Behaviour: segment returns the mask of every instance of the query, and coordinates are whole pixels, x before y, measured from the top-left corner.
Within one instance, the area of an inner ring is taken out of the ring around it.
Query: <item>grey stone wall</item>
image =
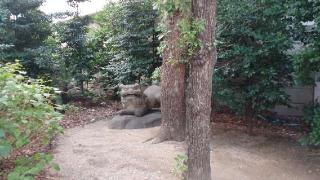
[[[289,108],[281,105],[276,106],[272,111],[275,112],[280,115],[295,116],[301,116],[302,114],[303,107],[307,104],[314,102],[315,98],[315,94],[316,95],[320,97],[320,87],[318,91],[316,87],[311,86],[307,86],[305,87],[289,87],[285,89],[286,93],[290,96],[291,101],[290,105],[293,107]]]

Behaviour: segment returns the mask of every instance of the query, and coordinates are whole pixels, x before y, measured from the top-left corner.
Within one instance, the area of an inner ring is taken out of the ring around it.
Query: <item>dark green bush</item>
[[[314,103],[316,104],[309,105],[304,108],[303,118],[309,126],[310,128],[310,130],[307,136],[301,139],[301,143],[305,145],[312,145],[319,146],[320,144],[320,104],[318,103]]]
[[[94,18],[95,23],[100,26],[92,33],[92,41],[96,48],[95,52],[96,66],[100,66],[105,80],[105,84],[112,87],[120,83],[129,84],[142,80],[143,81],[151,76],[155,68],[161,65],[161,60],[157,52],[159,41],[157,36],[156,25],[157,11],[153,9],[153,0],[147,0],[146,1],[136,0],[130,1],[124,0],[116,3],[108,4],[103,11],[99,12]]]
[[[282,89],[291,82],[292,65],[290,60],[290,56],[285,53],[293,46],[288,28],[290,21],[287,16],[286,5],[284,1],[271,0],[259,1],[243,0],[239,1],[229,0],[220,0],[218,6],[217,21],[217,41],[218,61],[215,67],[214,82],[214,90],[215,100],[233,109],[239,114],[249,116],[250,119],[265,110],[271,109],[278,104],[286,104],[288,100],[288,96]]]

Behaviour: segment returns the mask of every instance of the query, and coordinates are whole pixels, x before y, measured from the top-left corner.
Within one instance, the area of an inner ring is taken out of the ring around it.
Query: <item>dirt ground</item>
[[[65,134],[57,139],[58,145],[54,151],[55,161],[60,165],[61,171],[57,173],[49,173],[47,179],[76,180],[173,180],[180,179],[174,175],[173,170],[175,162],[174,158],[176,155],[184,153],[184,143],[170,142],[166,142],[158,144],[152,144],[146,140],[156,135],[160,128],[156,128],[133,130],[112,130],[107,128],[107,121],[99,121],[82,127],[79,127],[66,130]],[[320,154],[315,151],[311,151],[287,139],[280,138],[259,136],[251,137],[237,130],[229,129],[220,124],[215,124],[213,130],[211,161],[212,165],[212,175],[214,180],[320,180]]]

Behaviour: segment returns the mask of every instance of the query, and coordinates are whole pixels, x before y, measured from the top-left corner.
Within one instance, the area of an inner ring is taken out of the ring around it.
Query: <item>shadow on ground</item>
[[[66,130],[65,134],[58,138],[58,145],[54,151],[55,157],[55,161],[60,164],[61,170],[58,174],[48,173],[48,179],[83,180],[171,180],[179,179],[172,172],[174,165],[174,157],[178,154],[184,153],[184,144],[175,142],[166,142],[159,144],[155,144],[145,143],[145,140],[149,139],[157,134],[159,128],[155,128],[132,130],[112,130],[107,128],[107,121],[100,121],[81,127]],[[213,179],[218,180],[316,180],[320,179],[320,155],[298,145],[298,144],[287,139],[271,137],[259,136],[252,137],[247,135],[240,131],[226,128],[221,124],[215,124],[213,129],[212,148],[211,158]]]

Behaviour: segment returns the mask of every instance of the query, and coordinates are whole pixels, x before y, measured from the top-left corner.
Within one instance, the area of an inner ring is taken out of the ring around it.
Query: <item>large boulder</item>
[[[70,97],[74,97],[81,96],[81,92],[82,93],[80,88],[78,87],[74,87],[70,89],[66,92],[69,98]]]
[[[137,129],[148,128],[158,126],[161,124],[161,112],[156,111],[145,115],[141,117],[139,117],[132,115],[118,115],[108,122],[108,127],[111,129]]]
[[[160,108],[160,104],[161,104],[160,100],[161,96],[161,87],[157,85],[152,85],[150,86],[145,89],[143,93],[144,93],[144,94],[147,98],[148,107],[151,109],[154,108]]]

